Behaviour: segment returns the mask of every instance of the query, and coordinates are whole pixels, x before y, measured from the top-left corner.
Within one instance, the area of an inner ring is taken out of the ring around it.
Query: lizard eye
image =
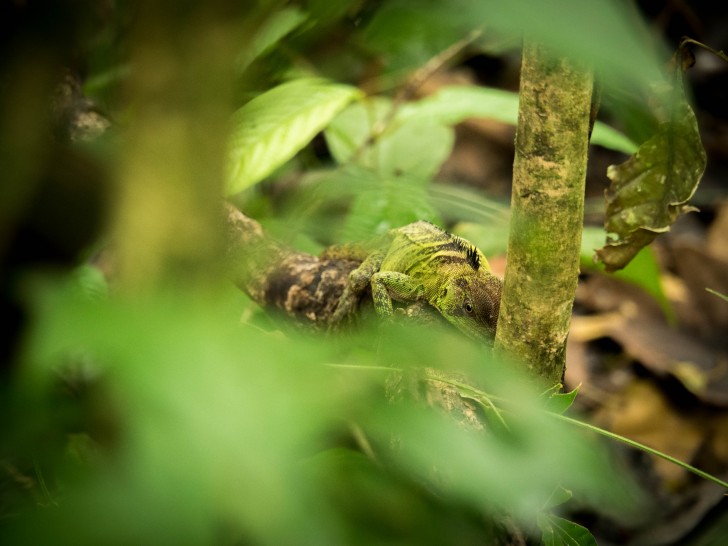
[[[472,304],[468,301],[466,301],[463,305],[463,309],[464,309],[466,313],[470,314],[473,312],[473,308]]]

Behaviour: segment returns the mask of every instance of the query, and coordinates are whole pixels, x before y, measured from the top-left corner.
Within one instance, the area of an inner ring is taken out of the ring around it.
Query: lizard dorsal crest
[[[477,248],[473,245],[454,235],[456,245],[465,255],[468,263],[476,272],[480,268],[481,264],[480,256]]]

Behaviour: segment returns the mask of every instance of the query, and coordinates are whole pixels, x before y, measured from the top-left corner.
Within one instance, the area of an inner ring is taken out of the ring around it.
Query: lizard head
[[[499,311],[502,291],[502,280],[488,272],[481,270],[478,274],[454,277],[447,283],[443,289],[438,307],[445,318],[465,334],[472,338],[480,341],[487,340],[492,340],[495,334]]]

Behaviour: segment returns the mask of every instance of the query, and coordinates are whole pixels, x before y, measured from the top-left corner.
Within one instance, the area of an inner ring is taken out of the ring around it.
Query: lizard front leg
[[[379,271],[371,276],[372,295],[376,311],[382,318],[391,317],[393,313],[392,298],[399,301],[414,302],[424,298],[425,290],[423,285],[404,273],[392,271]]]
[[[340,298],[331,320],[331,324],[338,324],[348,316],[352,314],[358,302],[361,295],[369,284],[373,276],[378,270],[385,256],[385,252],[381,251],[376,251],[367,256],[360,266],[349,274],[348,282]]]

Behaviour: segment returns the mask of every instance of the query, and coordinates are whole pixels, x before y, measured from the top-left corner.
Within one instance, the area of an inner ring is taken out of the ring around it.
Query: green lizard
[[[381,317],[390,317],[393,312],[392,299],[407,302],[424,300],[440,312],[442,316],[468,336],[478,340],[493,339],[498,317],[503,282],[491,273],[486,258],[476,247],[466,240],[451,234],[428,222],[420,221],[390,231],[375,243],[373,251],[357,245],[344,245],[331,247],[322,254],[321,258],[345,258],[362,261],[361,265],[350,273],[348,285],[342,295],[332,319],[333,323],[337,323],[350,314],[367,286],[371,285],[375,309]]]

